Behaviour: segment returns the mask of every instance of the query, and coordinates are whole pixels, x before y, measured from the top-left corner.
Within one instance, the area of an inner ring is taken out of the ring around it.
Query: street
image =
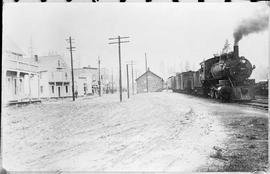
[[[133,96],[128,100],[124,92],[122,104],[119,100],[119,95],[115,94],[98,97],[86,97],[78,98],[74,103],[71,98],[45,101],[40,104],[33,104],[19,107],[13,106],[4,108],[2,119],[2,147],[3,167],[10,171],[186,171],[190,172],[203,171],[249,171],[266,169],[268,161],[268,115],[266,111],[256,109],[231,103],[221,103],[217,101],[194,96],[164,91],[162,92],[138,94]]]

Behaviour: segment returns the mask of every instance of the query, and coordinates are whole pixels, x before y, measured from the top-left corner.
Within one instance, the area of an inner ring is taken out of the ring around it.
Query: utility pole
[[[113,68],[112,70],[112,81],[111,79],[112,85],[112,95],[114,93],[113,82]]]
[[[133,68],[133,61],[131,61],[132,75],[132,93],[134,96],[134,81]]]
[[[101,84],[100,71],[100,57],[98,57],[98,61],[99,73],[99,79],[98,83],[99,87],[99,96],[101,96]]]
[[[69,48],[66,48],[70,50],[71,62],[71,68],[72,82],[72,93],[73,101],[75,101],[74,88],[74,80],[73,65],[73,59],[72,50],[73,52],[75,47],[72,47],[72,40],[73,40],[70,36],[69,39],[66,40],[69,41]]]
[[[122,37],[118,36],[117,38],[109,38],[109,40],[119,40],[116,42],[112,42],[108,44],[118,44],[118,49],[119,53],[118,51],[119,57],[119,86],[120,98],[120,102],[122,102],[122,83],[121,68],[121,43],[126,43],[130,41],[121,41],[121,39],[125,39],[130,37]]]
[[[146,75],[146,85],[147,93],[149,91],[148,86],[148,72],[147,59],[146,52],[145,54],[145,61]]]
[[[129,75],[128,68],[128,64],[126,64],[127,76],[127,95],[129,99]]]
[[[126,62],[129,64],[127,65],[131,65],[131,69],[132,73],[131,71],[132,75],[132,80],[131,78],[132,82],[132,93],[134,96],[134,76],[133,67],[134,63],[132,59],[131,61]]]

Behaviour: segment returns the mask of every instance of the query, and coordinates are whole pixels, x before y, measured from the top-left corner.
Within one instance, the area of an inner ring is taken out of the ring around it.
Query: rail
[[[252,101],[246,102],[238,102],[238,104],[249,106],[253,108],[264,110],[268,111],[269,104],[268,103],[268,98],[267,100],[263,100],[257,99]]]

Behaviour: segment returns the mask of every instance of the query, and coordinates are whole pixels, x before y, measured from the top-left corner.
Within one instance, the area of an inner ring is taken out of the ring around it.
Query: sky
[[[128,36],[129,43],[121,44],[122,68],[123,77],[125,78],[126,72],[126,63],[132,60],[134,61],[134,76],[140,76],[145,70],[145,54],[146,52],[149,69],[165,79],[177,72],[183,71],[186,67],[192,70],[199,70],[199,63],[205,59],[211,58],[215,54],[221,52],[227,38],[233,48],[233,31],[242,20],[251,18],[256,12],[270,9],[265,3],[166,3],[153,3],[149,4],[141,3],[129,3],[125,4],[117,3],[75,3],[69,4],[65,3],[32,3],[16,4],[12,4],[4,4],[3,11],[3,35],[6,36],[16,43],[24,52],[28,57],[31,40],[34,54],[41,56],[46,55],[50,52],[54,51],[63,56],[68,63],[70,62],[70,56],[67,49],[68,45],[67,39],[70,35],[74,40],[73,46],[76,47],[74,54],[74,63],[76,67],[81,67],[86,66],[97,67],[98,57],[101,59],[101,67],[108,69],[108,72],[113,72],[117,80],[118,68],[118,49],[117,45],[110,45],[108,38],[113,38],[119,36],[124,37]],[[252,62],[257,67],[253,73],[252,78],[261,79],[268,65],[269,55],[269,27],[267,31],[251,34],[243,38],[239,43],[239,50],[240,56],[244,56]]]

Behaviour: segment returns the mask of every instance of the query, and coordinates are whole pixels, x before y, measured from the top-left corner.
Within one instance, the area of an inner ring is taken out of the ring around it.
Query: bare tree
[[[164,61],[161,61],[160,64],[160,69],[161,75],[164,79],[165,75],[165,66]]]
[[[192,70],[195,71],[196,71],[196,66],[193,62],[192,64]]]
[[[185,70],[188,71],[190,70],[190,65],[189,61],[186,61],[185,64]]]
[[[179,72],[183,72],[183,65],[181,61],[179,64]]]

